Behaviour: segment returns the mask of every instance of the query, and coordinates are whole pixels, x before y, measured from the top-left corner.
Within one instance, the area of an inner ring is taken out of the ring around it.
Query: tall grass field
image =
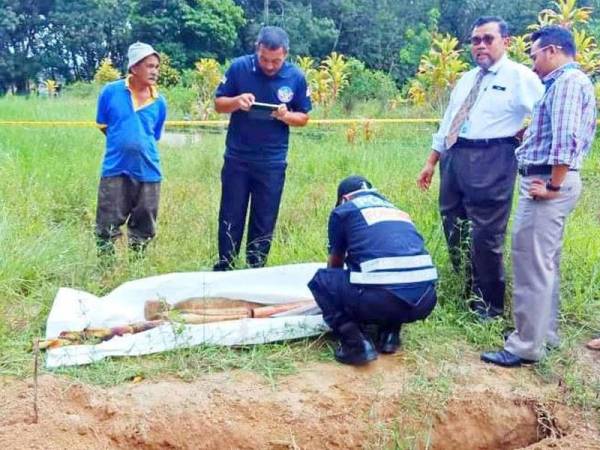
[[[125,245],[118,246],[116,263],[108,268],[98,263],[93,232],[97,191],[105,137],[94,127],[0,125],[0,375],[29,376],[32,368],[31,342],[44,334],[45,322],[58,287],[68,286],[101,295],[129,280],[172,272],[209,270],[217,257],[217,220],[220,192],[220,173],[224,148],[225,128],[195,128],[182,135],[182,129],[168,128],[165,141],[160,144],[164,176],[157,234],[144,259],[129,259]],[[502,331],[511,324],[510,310],[504,320],[480,325],[465,306],[462,281],[450,268],[437,205],[438,174],[430,192],[421,193],[414,182],[430,149],[430,139],[436,125],[371,124],[367,137],[361,124],[356,127],[353,144],[348,142],[348,126],[313,125],[292,132],[287,179],[269,265],[326,261],[327,217],[335,201],[337,182],[349,174],[362,174],[398,206],[409,213],[425,239],[440,272],[439,305],[426,321],[410,325],[403,330],[403,352],[431,360],[460,360],[464,352],[499,348],[502,344]],[[536,368],[542,378],[550,379],[557,376],[564,379],[576,403],[597,408],[599,386],[587,378],[571,355],[593,332],[600,332],[600,161],[597,142],[583,169],[584,193],[567,226],[562,261],[562,316],[563,343]],[[141,372],[148,377],[169,373],[187,377],[212,370],[239,367],[258,371],[272,378],[293,371],[304,362],[331,358],[326,338],[240,349],[198,348],[145,357],[116,359],[89,366],[58,371],[83,380],[101,384],[117,384]],[[81,98],[65,97],[54,99],[30,99],[7,97],[0,100],[0,120],[94,120],[96,97]],[[507,274],[510,279],[510,254],[507,250]]]

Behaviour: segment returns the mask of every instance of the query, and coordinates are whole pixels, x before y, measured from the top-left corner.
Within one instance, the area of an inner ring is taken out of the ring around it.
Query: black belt
[[[537,175],[551,175],[553,166],[551,165],[525,165],[520,167],[519,167],[518,171],[520,175],[524,176]],[[578,171],[578,169],[569,168],[569,171]]]
[[[481,148],[489,147],[494,145],[503,144],[508,144],[516,146],[519,145],[519,141],[514,137],[491,138],[489,139],[468,139],[459,137],[454,145],[464,147],[477,147]]]

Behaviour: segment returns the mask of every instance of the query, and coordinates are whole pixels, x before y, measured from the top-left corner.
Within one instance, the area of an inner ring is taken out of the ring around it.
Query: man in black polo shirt
[[[221,174],[222,192],[219,216],[219,259],[213,270],[225,270],[232,269],[241,245],[248,206],[250,207],[246,252],[246,261],[250,267],[262,267],[265,263],[270,247],[284,185],[290,126],[305,126],[311,106],[307,83],[303,73],[293,64],[286,61],[290,42],[285,31],[278,27],[264,27],[259,33],[255,53],[234,60],[216,91],[215,110],[221,113],[231,113],[227,135],[223,169]],[[257,103],[279,105],[273,112],[258,107]]]

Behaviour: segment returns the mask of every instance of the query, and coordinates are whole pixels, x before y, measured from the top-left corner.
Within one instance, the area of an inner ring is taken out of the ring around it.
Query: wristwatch
[[[546,189],[549,191],[554,192],[558,192],[561,190],[561,186],[554,186],[551,181],[552,180],[548,180],[546,184]]]

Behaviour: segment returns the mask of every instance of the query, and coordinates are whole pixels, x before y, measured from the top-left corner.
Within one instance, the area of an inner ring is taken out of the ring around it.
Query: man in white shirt
[[[503,314],[505,285],[502,255],[506,228],[509,219],[517,167],[514,151],[523,128],[524,121],[544,92],[543,86],[536,75],[528,68],[507,58],[506,51],[510,41],[507,24],[500,17],[487,17],[478,18],[473,25],[471,37],[471,52],[477,67],[464,74],[453,90],[439,130],[433,136],[432,150],[417,180],[419,187],[424,191],[430,187],[436,164],[440,160],[440,211],[452,263],[456,271],[466,271],[468,289],[473,291],[478,299],[470,305],[480,319],[486,320]]]

